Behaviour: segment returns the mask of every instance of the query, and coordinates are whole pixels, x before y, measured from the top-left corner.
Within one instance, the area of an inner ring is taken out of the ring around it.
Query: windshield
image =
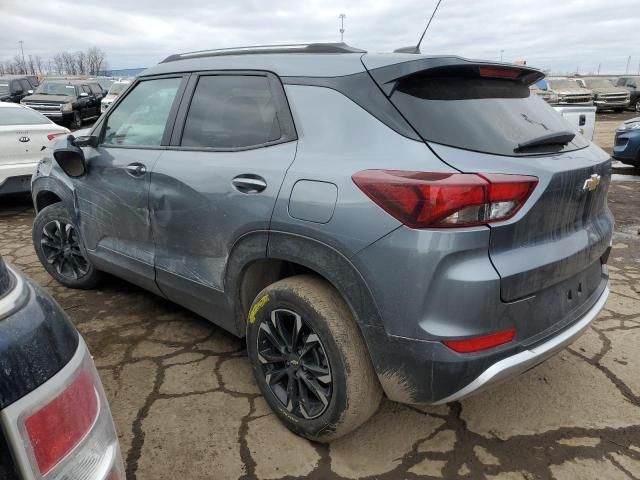
[[[511,156],[520,154],[520,145],[541,136],[572,131],[572,127],[540,97],[523,84],[499,79],[448,76],[434,77],[415,75],[400,81],[390,100],[425,140],[464,149],[494,154]],[[581,136],[577,134],[570,144],[545,146],[538,149],[537,153],[573,150],[586,147],[589,143]]]
[[[52,122],[41,114],[28,108],[15,107],[7,107],[5,108],[0,108],[0,126],[23,125],[47,124]]]
[[[58,95],[75,96],[75,86],[61,83],[45,82],[39,86],[35,92],[35,94],[54,95]]]
[[[122,93],[130,84],[128,83],[113,83],[111,87],[108,92],[108,95],[118,95]]]
[[[565,79],[556,79],[552,80],[547,80],[548,84],[550,85],[552,89],[572,89],[579,88],[579,86],[575,80]]]
[[[609,88],[613,86],[613,85],[609,80],[605,79],[585,79],[585,81],[586,85],[590,88]]]
[[[6,81],[0,80],[0,94],[4,94],[9,93],[9,85],[8,81]]]

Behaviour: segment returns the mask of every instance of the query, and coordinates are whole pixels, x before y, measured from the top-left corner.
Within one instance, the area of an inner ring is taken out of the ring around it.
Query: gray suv
[[[554,110],[528,88],[544,76],[530,67],[413,54],[372,54],[341,44],[306,45],[208,51],[171,56],[139,76],[89,131],[61,140],[33,176],[33,198],[37,212],[32,235],[38,256],[52,276],[68,287],[91,288],[106,271],[188,308],[238,336],[246,337],[248,355],[264,398],[288,428],[313,440],[330,441],[358,427],[377,409],[383,391],[390,400],[413,404],[450,402],[532,368],[577,338],[597,315],[608,296],[607,258],[614,222],[606,200],[612,166],[608,155],[577,133]]]

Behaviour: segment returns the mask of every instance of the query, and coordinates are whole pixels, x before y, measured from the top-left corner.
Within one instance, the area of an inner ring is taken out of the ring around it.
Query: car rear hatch
[[[362,60],[373,78],[395,106],[430,147],[444,162],[464,173],[495,173],[534,176],[539,180],[536,188],[518,213],[508,220],[488,224],[491,230],[489,252],[490,258],[501,279],[501,298],[506,303],[526,298],[573,278],[581,278],[570,295],[590,296],[582,290],[600,285],[597,278],[585,279],[583,275],[600,276],[600,268],[592,268],[607,252],[613,228],[613,218],[607,206],[607,192],[611,175],[610,157],[578,133],[551,107],[527,87],[544,76],[541,72],[527,67],[470,61],[455,57],[417,57],[413,60],[384,65],[384,58],[365,55]]]

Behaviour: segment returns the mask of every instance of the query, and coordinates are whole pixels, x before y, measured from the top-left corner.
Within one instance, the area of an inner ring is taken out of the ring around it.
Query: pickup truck
[[[81,128],[83,122],[95,119],[100,115],[100,104],[103,97],[103,90],[95,81],[85,80],[46,80],[40,84],[33,94],[22,99],[20,103],[29,107],[45,115],[55,122],[60,123],[74,130]]]
[[[569,122],[571,126],[589,140],[593,140],[595,125],[595,119],[597,107],[593,106],[554,106],[553,108]]]
[[[99,378],[86,344],[58,304],[38,286],[3,262],[0,258],[0,480],[124,480],[125,476],[119,445],[110,410]]]

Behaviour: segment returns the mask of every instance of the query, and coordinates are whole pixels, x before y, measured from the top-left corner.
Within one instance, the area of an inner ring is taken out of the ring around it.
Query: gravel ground
[[[516,379],[464,401],[436,408],[413,408],[384,401],[376,415],[358,431],[328,446],[313,444],[289,433],[275,418],[259,394],[241,341],[193,314],[125,282],[110,278],[100,289],[86,292],[67,289],[54,282],[42,269],[31,246],[30,233],[34,213],[26,199],[4,199],[0,208],[0,254],[49,290],[70,316],[89,344],[107,392],[120,435],[128,479],[331,478],[395,478],[582,479],[640,479],[640,210],[640,186],[631,169],[619,168],[608,200],[618,221],[610,263],[612,293],[604,311],[582,338],[552,359]],[[615,126],[620,123],[620,116],[599,115],[596,140],[606,149],[610,149]]]

